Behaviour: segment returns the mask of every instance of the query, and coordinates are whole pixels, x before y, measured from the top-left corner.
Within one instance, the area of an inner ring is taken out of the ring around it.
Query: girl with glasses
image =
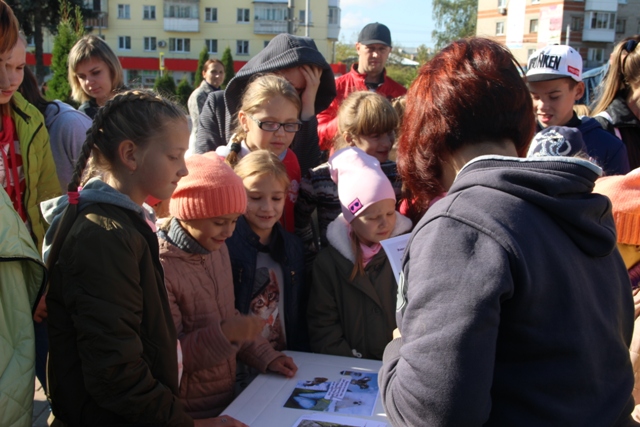
[[[286,230],[290,232],[294,232],[294,222],[293,217],[294,205],[298,195],[298,191],[301,174],[297,157],[290,147],[296,133],[302,125],[299,118],[301,109],[301,101],[296,89],[284,78],[273,74],[257,76],[247,87],[243,95],[240,107],[235,120],[235,131],[228,144],[217,148],[216,152],[225,159],[230,166],[234,167],[240,159],[250,152],[262,149],[268,150],[276,155],[284,164],[291,183],[286,194],[284,212],[281,221]]]
[[[594,117],[601,123],[603,127],[623,141],[626,145],[631,170],[640,167],[640,49],[637,45],[640,41],[640,35],[635,35],[624,40],[617,45],[611,55],[609,71],[604,81],[604,89],[601,97],[593,111]]]

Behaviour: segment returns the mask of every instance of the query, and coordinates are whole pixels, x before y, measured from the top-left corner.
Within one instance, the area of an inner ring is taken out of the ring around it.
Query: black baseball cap
[[[362,29],[358,37],[358,42],[365,45],[376,44],[383,44],[387,46],[391,47],[391,36],[390,31],[388,27],[382,24],[376,22],[368,24]]]

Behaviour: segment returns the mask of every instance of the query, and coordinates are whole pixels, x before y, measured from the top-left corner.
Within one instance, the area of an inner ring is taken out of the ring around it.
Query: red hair
[[[441,183],[443,160],[464,146],[490,141],[497,142],[508,140],[513,142],[519,155],[524,156],[533,135],[535,123],[532,101],[526,84],[519,72],[519,67],[511,53],[503,46],[488,39],[478,38],[469,38],[452,42],[421,68],[407,94],[406,107],[398,149],[398,167],[408,194],[409,210],[415,220],[425,212],[430,201],[445,191]]]

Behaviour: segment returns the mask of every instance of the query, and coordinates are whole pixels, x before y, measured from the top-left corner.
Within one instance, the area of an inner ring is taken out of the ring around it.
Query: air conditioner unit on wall
[[[158,42],[158,46],[161,48],[165,48],[167,46],[167,42],[163,40],[161,40]]]
[[[506,6],[502,6],[498,8],[499,13],[502,15],[506,15],[507,11],[507,10]]]

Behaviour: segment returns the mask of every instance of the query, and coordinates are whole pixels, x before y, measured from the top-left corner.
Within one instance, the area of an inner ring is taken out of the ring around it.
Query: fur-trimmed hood
[[[353,263],[355,263],[355,257],[349,236],[349,224],[341,213],[337,218],[328,225],[327,232],[327,240],[339,253]],[[393,237],[410,232],[412,228],[412,223],[410,219],[396,211],[396,223],[390,237]]]

